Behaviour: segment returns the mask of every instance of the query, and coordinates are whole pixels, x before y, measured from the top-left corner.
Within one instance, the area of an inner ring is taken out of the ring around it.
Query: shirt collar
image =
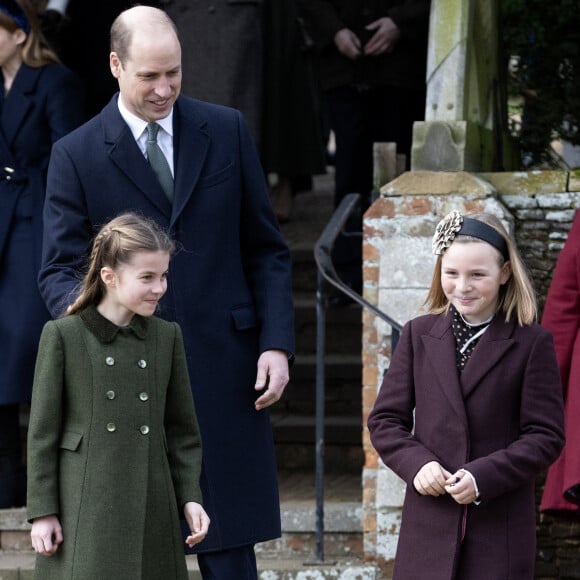
[[[136,142],[141,137],[147,126],[148,122],[130,112],[123,102],[122,95],[120,92],[117,101],[119,112],[129,127]],[[173,138],[173,107],[168,116],[162,119],[156,121],[162,128],[165,131]]]

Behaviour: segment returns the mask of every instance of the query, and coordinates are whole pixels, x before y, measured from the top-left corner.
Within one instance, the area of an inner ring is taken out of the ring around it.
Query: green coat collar
[[[138,315],[134,316],[130,324],[126,327],[119,327],[100,314],[95,307],[89,307],[79,313],[79,317],[82,319],[88,330],[94,334],[98,340],[104,343],[108,343],[112,342],[120,331],[129,330],[133,332],[138,338],[142,340],[146,338],[148,327],[148,322],[146,318]]]

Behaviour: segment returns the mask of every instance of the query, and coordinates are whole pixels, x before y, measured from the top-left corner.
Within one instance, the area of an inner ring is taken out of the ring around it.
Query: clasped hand
[[[392,19],[387,17],[383,17],[373,22],[366,26],[366,30],[374,33],[367,43],[363,47],[359,38],[353,31],[347,28],[343,28],[335,34],[334,41],[337,48],[342,54],[351,60],[355,60],[364,54],[366,56],[375,56],[393,51],[401,35],[400,30]]]
[[[436,461],[431,461],[423,466],[418,472],[413,480],[413,484],[418,493],[422,495],[440,496],[446,493],[450,495],[457,503],[464,505],[472,503],[477,499],[475,487],[472,477],[467,474],[462,468],[452,474],[444,468]]]

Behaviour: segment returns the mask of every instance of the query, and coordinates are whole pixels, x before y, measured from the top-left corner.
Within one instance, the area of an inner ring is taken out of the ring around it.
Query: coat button
[[[137,363],[139,367],[143,369],[146,368],[147,364],[147,363],[144,359],[140,359]]]
[[[106,356],[105,362],[107,366],[112,366],[115,364],[115,360],[113,357],[109,356],[107,358]]]
[[[106,425],[107,431],[111,432],[111,433],[116,431],[116,427],[115,423],[111,422]]]
[[[115,392],[112,390],[108,390],[105,395],[107,399],[111,400],[115,399]]]
[[[214,14],[216,11],[216,7],[214,5],[210,5],[208,8],[208,13],[210,14]]]
[[[146,392],[141,392],[139,395],[139,399],[144,402],[148,400],[149,398],[148,393]]]
[[[146,425],[144,425],[140,427],[140,430],[141,434],[146,435],[149,433],[149,427]]]

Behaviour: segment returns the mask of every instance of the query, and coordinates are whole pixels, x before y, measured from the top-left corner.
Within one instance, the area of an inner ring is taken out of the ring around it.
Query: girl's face
[[[508,281],[511,272],[509,262],[500,267],[500,254],[494,247],[485,242],[470,242],[464,243],[452,243],[442,256],[441,271],[441,282],[444,293],[448,300],[461,314],[466,321],[472,324],[478,324],[486,321],[496,312],[500,287]]]
[[[26,38],[26,34],[19,28],[12,32],[11,32],[0,25],[0,67],[3,69],[18,68],[22,62],[21,52],[22,46]]]
[[[101,270],[101,277],[107,289],[105,297],[98,308],[104,316],[119,326],[128,325],[135,313],[144,316],[150,316],[154,314],[159,301],[167,289],[167,278],[170,255],[163,251],[148,252],[144,251],[135,254],[129,263],[120,265],[113,269],[106,267]]]

